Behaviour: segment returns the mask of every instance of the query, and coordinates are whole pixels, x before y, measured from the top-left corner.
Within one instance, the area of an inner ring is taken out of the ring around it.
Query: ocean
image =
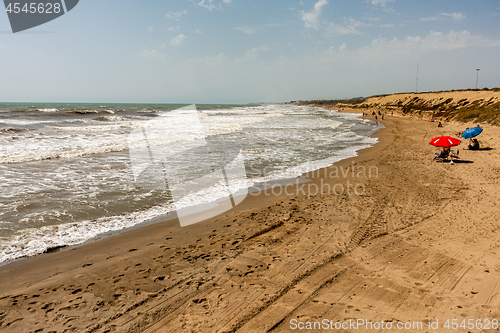
[[[312,107],[281,104],[252,106],[240,105],[201,105],[191,106],[167,104],[108,104],[0,103],[0,263],[37,254],[56,247],[79,244],[106,233],[114,232],[142,224],[174,211],[209,203],[267,181],[292,178],[356,155],[357,151],[375,144],[377,139],[369,137],[383,126],[369,120],[359,119],[358,115]]]

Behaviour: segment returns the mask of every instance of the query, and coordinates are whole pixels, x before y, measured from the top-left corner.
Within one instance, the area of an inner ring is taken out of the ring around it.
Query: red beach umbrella
[[[431,140],[430,144],[435,146],[438,147],[447,147],[458,146],[461,142],[461,140],[452,137],[446,136],[440,136],[442,137],[437,137]]]

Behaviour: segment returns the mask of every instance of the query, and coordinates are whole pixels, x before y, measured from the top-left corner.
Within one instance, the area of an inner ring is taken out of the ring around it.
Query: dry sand
[[[457,319],[459,324],[465,319],[500,319],[500,225],[499,221],[500,131],[498,127],[487,127],[479,139],[493,150],[460,151],[462,163],[455,164],[431,162],[431,157],[438,149],[427,144],[434,136],[454,134],[468,125],[447,124],[437,129],[436,123],[399,116],[388,116],[385,121],[386,128],[375,134],[381,141],[372,148],[361,151],[358,157],[342,161],[327,169],[307,175],[315,180],[294,194],[288,187],[288,194],[250,196],[234,210],[212,219],[184,228],[174,221],[152,225],[78,247],[19,261],[0,268],[0,331],[8,332],[291,332],[294,325],[326,319],[333,323],[354,320],[422,323],[422,330],[405,329],[400,331],[440,332],[461,331],[444,329],[445,320]],[[328,192],[327,184],[338,192],[348,182],[358,184],[357,195],[327,193],[309,194],[312,184],[323,186],[323,191]],[[345,178],[341,172],[355,166],[356,174],[348,173]],[[434,326],[439,319],[439,330],[428,329],[429,320]],[[368,331],[363,325],[358,331]]]

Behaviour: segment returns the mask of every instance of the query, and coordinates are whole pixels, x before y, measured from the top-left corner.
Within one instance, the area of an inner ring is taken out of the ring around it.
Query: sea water
[[[0,263],[22,257],[35,255],[54,247],[79,244],[105,233],[126,229],[148,221],[178,209],[179,205],[192,206],[221,199],[225,192],[216,184],[208,183],[206,187],[190,189],[188,179],[195,166],[179,168],[177,179],[187,180],[172,186],[182,187],[183,198],[173,205],[172,188],[147,188],[137,183],[130,152],[137,143],[131,134],[163,116],[175,113],[183,105],[125,104],[54,104],[0,103]],[[373,145],[377,140],[370,137],[382,126],[372,121],[361,119],[356,115],[313,107],[278,104],[256,106],[198,105],[196,115],[204,129],[203,135],[207,141],[226,143],[241,152],[244,173],[231,180],[232,190],[244,189],[261,182],[296,177],[306,172],[327,166],[339,160],[355,156],[357,151]],[[194,140],[188,129],[175,137],[169,137],[155,145],[167,147],[181,140]],[[203,161],[196,156],[188,156],[188,160]]]

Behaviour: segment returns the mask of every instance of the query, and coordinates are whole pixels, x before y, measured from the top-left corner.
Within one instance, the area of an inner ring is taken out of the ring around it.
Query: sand
[[[452,134],[464,129],[468,124],[446,124],[441,128],[428,121],[394,115],[385,117],[385,128],[377,133],[380,142],[373,147],[360,151],[357,157],[342,161],[329,168],[307,174],[314,181],[298,188],[288,187],[286,193],[268,192],[250,196],[233,211],[182,229],[175,220],[151,225],[78,247],[41,255],[0,267],[0,331],[6,332],[289,332],[314,326],[315,321],[343,331],[354,331],[352,324],[370,321],[372,326],[358,326],[356,331],[382,331],[375,325],[418,325],[400,331],[449,332],[443,325],[455,318],[458,326],[465,320],[473,319],[475,332],[478,318],[491,327],[487,320],[500,319],[500,225],[499,221],[500,131],[499,127],[487,127],[480,137],[483,147],[490,146],[491,150],[472,151],[460,150],[461,161],[454,164],[431,162],[431,157],[438,149],[428,144],[432,137]]]
[[[453,105],[462,104],[458,102],[467,100],[471,104],[478,104],[483,105],[500,101],[500,90],[458,90],[454,91],[446,91],[417,93],[403,93],[371,97],[363,103],[360,103],[360,106],[385,107],[397,106],[399,102],[403,105],[418,97],[420,103],[424,102],[433,105],[449,101],[446,105]]]

